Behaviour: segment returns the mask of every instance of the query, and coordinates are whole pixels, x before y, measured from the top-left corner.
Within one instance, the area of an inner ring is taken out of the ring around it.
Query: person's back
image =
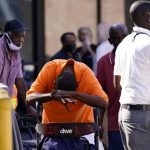
[[[150,67],[149,58],[150,52],[148,48],[150,47],[150,31],[138,27],[134,27],[133,30],[134,32],[125,38],[123,42],[119,45],[118,50],[121,46],[122,51],[121,54],[119,50],[116,52],[119,57],[120,58],[116,61],[122,60],[122,64],[121,65],[123,66],[121,70],[121,81],[122,91],[121,100],[124,100],[126,96],[126,103],[128,103],[128,99],[131,103],[131,101],[135,102],[135,98],[137,99],[136,103],[147,103],[149,99],[150,95],[149,87],[150,81],[150,72],[148,68]],[[132,88],[132,92],[130,94],[130,92]],[[141,30],[143,32],[138,32]],[[126,44],[127,42],[128,44],[128,45]],[[136,84],[136,89],[135,87]],[[142,74],[141,72],[142,70]]]
[[[149,122],[150,114],[149,115],[150,107],[150,90],[149,86],[150,82],[150,51],[150,1],[136,1],[131,5],[130,10],[130,14],[131,18],[135,25],[133,28],[133,32],[123,40],[123,41],[118,47],[116,53],[114,73],[115,77],[114,82],[117,89],[121,88],[121,95],[120,100],[121,108],[119,114],[119,124],[123,142],[125,149],[137,149],[141,150],[145,149],[149,149],[150,145],[150,138]],[[140,140],[136,138],[140,136]]]
[[[47,63],[43,68],[27,93],[28,94],[27,99],[28,104],[30,105],[36,101],[43,103],[42,123],[46,124],[49,123],[83,123],[83,127],[85,123],[94,123],[93,109],[94,108],[90,106],[97,106],[101,107],[105,109],[107,105],[107,96],[103,91],[100,85],[96,79],[93,73],[85,64],[72,60],[73,59],[65,60],[60,59],[58,60],[54,60]],[[63,145],[66,149],[71,150],[65,146],[64,142],[69,144],[69,148],[71,141],[74,146],[74,142],[80,140],[79,136],[68,139],[67,137],[61,138],[52,138],[46,137],[50,140],[55,140],[57,142],[56,146],[58,150],[59,150],[59,145]],[[47,145],[47,149],[54,146],[53,143],[50,141],[45,145]],[[93,138],[94,140],[94,135]]]
[[[50,104],[50,107],[47,107],[48,103],[44,104],[45,111],[43,113],[43,123],[54,122],[94,122],[93,113],[93,109],[94,108],[85,106],[83,108],[83,102],[82,104],[77,102],[77,104],[75,105],[71,105],[69,106],[71,110],[69,113],[67,112],[65,107],[61,104],[57,104],[57,103],[58,102],[54,101],[48,104]],[[91,76],[94,77],[94,73],[93,75],[91,74],[91,70],[85,65],[81,63],[77,62],[74,62],[74,69],[77,82],[79,82],[78,87],[76,91],[83,93],[93,94],[97,95],[100,87],[99,86],[94,80],[90,80],[92,79]],[[43,72],[47,70],[51,70],[51,75],[49,74],[47,74],[42,82],[45,84],[49,85],[47,89],[48,90],[44,90],[44,87],[38,88],[38,90],[43,90],[43,92],[50,91],[54,88],[54,84],[56,83],[51,81],[56,81],[56,79],[59,75],[63,69],[67,62],[65,60],[59,59],[60,60],[55,60],[51,61],[45,65]],[[28,92],[29,95],[32,91],[36,89],[36,83],[38,86],[38,82],[36,81]],[[81,114],[79,115],[77,110],[80,110],[82,112],[82,116]],[[97,86],[98,90],[94,87],[89,87],[93,85]],[[55,69],[53,72],[51,69],[51,68]],[[62,115],[66,116],[64,117],[62,117]],[[72,116],[76,116],[75,118]],[[54,108],[58,107],[57,108],[57,109]],[[91,90],[94,89],[96,90]],[[77,113],[78,115],[75,114]]]

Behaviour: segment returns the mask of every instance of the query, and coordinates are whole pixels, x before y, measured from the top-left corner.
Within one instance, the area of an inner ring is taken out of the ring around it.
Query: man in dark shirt
[[[65,32],[67,33],[63,33],[60,39],[62,44],[62,46],[61,50],[57,52],[54,56],[51,57],[51,60],[58,59],[69,59],[71,58],[77,61],[80,61],[79,54],[76,50],[76,35],[72,32]]]

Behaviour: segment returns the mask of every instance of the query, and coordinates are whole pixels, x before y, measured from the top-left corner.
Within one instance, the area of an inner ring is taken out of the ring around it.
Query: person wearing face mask
[[[67,33],[63,33],[60,39],[61,40],[62,46],[61,50],[60,50],[55,54],[53,54],[55,55],[51,57],[51,60],[58,59],[67,59],[71,58],[77,61],[80,61],[79,53],[76,51],[76,35],[72,32],[65,32]]]
[[[33,103],[38,102],[43,105],[42,123],[46,125],[49,123],[56,123],[60,125],[63,123],[82,123],[85,130],[85,123],[94,123],[93,107],[101,107],[102,109],[106,109],[108,104],[108,99],[90,68],[84,64],[79,62],[72,59],[65,60],[63,59],[57,59],[46,63],[40,72],[37,78],[33,83],[27,93],[27,104],[30,105],[35,104]],[[87,142],[85,147],[84,141],[87,141],[92,135],[90,142],[94,142],[94,135],[84,133],[86,140],[83,141],[80,139],[81,135],[70,137],[58,137],[58,132],[57,137],[45,136],[38,148],[38,150],[53,150],[51,149],[60,150],[76,150],[78,149],[87,150],[87,145],[90,150],[95,150],[92,145],[89,146]],[[57,128],[55,125],[55,128],[51,133],[57,132]],[[73,132],[69,129],[70,134]],[[64,129],[68,128],[65,125]],[[102,146],[100,150],[103,150]],[[99,141],[101,145],[103,144]]]
[[[25,113],[27,113],[27,108],[26,104],[25,100],[27,87],[25,82],[23,78],[22,71],[22,66],[20,54],[20,49],[21,49],[24,42],[25,35],[27,30],[23,23],[16,19],[14,19],[7,22],[6,23],[4,29],[4,33],[2,37],[0,39],[0,83],[2,83],[8,86],[8,92],[10,97],[12,97],[13,93],[13,88],[15,83],[18,92],[17,96],[18,100],[18,105],[16,110],[19,111],[21,110],[22,111]],[[13,145],[13,149],[16,150],[23,150],[23,146],[21,138],[20,133],[16,119],[15,114],[15,113],[12,109],[12,117]],[[30,106],[30,108],[28,107],[30,110],[31,108]]]

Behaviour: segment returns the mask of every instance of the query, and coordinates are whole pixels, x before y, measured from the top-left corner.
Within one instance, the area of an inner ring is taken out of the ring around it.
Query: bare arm
[[[16,78],[15,83],[18,93],[17,96],[19,105],[20,104],[26,105],[25,104],[27,103],[25,101],[27,88],[26,84],[23,78]]]
[[[49,101],[52,100],[51,93],[41,94],[43,93],[33,93],[29,95],[27,95],[26,99],[27,105],[31,105],[35,103],[36,101],[40,103],[44,103]]]
[[[18,92],[17,96],[18,100],[18,105],[17,107],[19,114],[22,110],[26,115],[27,111],[31,116],[36,117],[37,117],[37,113],[35,109],[31,106],[27,106],[27,104],[25,100],[26,100],[26,96],[27,86],[23,78],[18,78],[15,80],[15,84],[17,88]]]
[[[54,96],[57,95],[61,96],[62,97],[72,98],[80,101],[88,105],[96,107],[101,107],[105,109],[106,109],[108,105],[107,101],[106,101],[102,98],[99,96],[89,95],[84,93],[80,93],[75,91],[69,91],[57,90]]]
[[[50,95],[50,93],[43,94],[39,93],[35,93],[28,95],[26,101],[27,99],[27,104],[30,105],[31,105],[37,101],[40,103],[42,103],[47,102],[51,100],[55,100],[60,101],[62,97],[63,98],[71,98],[76,99],[88,105],[92,106],[101,107],[105,109],[107,108],[108,104],[105,100],[98,96],[89,95],[87,94],[81,93],[74,91],[68,91],[57,90],[53,91]]]
[[[113,80],[115,89],[119,91],[120,89],[121,91],[120,79],[121,81],[121,76],[117,75],[114,75],[114,82]]]
[[[17,94],[18,104],[16,109],[16,113],[17,111],[18,113],[23,115],[27,114],[27,106],[25,101],[27,88],[26,84],[23,78],[16,78],[15,83],[17,90]]]

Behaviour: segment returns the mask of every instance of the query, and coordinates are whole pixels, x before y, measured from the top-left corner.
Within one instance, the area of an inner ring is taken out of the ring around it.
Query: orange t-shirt
[[[58,123],[63,122],[94,122],[93,107],[87,105],[79,101],[78,100],[76,104],[73,104],[69,103],[68,106],[69,107],[71,111],[70,112],[65,108],[63,104],[57,101],[50,101],[43,104],[43,108],[42,121],[43,123],[56,122]],[[27,93],[28,94],[35,93],[49,93],[54,89],[55,81],[61,72],[64,67],[69,61],[74,61],[71,59],[67,60],[59,59],[60,60],[55,60],[51,61],[44,65],[37,78]],[[75,61],[74,62],[74,70],[77,82],[78,82],[77,92],[85,93],[91,95],[96,95],[101,97],[107,101],[108,101],[107,95],[105,94],[96,78],[94,74],[85,64]]]

